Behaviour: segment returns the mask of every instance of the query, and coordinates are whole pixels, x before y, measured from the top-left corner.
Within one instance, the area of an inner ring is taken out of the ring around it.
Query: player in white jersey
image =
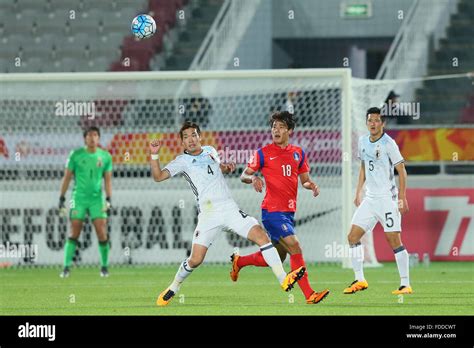
[[[352,224],[348,239],[351,249],[351,260],[355,275],[355,281],[344,290],[344,294],[351,294],[368,288],[368,284],[364,276],[363,267],[363,247],[360,240],[364,233],[373,229],[378,221],[383,226],[386,238],[394,253],[401,280],[401,286],[391,293],[396,294],[411,294],[412,290],[409,280],[409,255],[401,240],[401,214],[408,212],[408,205],[406,195],[406,189],[407,175],[404,164],[404,160],[395,141],[384,132],[385,120],[379,108],[374,107],[369,109],[366,114],[366,123],[369,131],[368,135],[360,137],[358,147],[358,157],[361,161],[358,184],[354,202],[357,207],[352,220]],[[400,187],[397,191],[394,174],[394,167],[399,175]],[[366,186],[366,198],[362,198],[364,182]]]
[[[152,177],[155,181],[160,182],[174,176],[181,174],[188,183],[194,194],[199,208],[198,222],[193,237],[191,255],[180,266],[172,283],[159,296],[157,300],[157,306],[166,306],[179,290],[182,283],[203,261],[208,249],[217,235],[224,229],[229,229],[255,243],[259,246],[265,260],[271,267],[283,290],[288,291],[292,289],[294,285],[305,273],[305,267],[301,267],[287,274],[284,270],[278,253],[265,232],[254,217],[249,216],[239,209],[232,197],[223,175],[235,170],[235,163],[225,164],[221,163],[217,151],[211,146],[201,146],[200,128],[196,123],[185,122],[181,128],[179,134],[185,151],[162,169],[159,162],[160,141],[154,139],[150,144]]]

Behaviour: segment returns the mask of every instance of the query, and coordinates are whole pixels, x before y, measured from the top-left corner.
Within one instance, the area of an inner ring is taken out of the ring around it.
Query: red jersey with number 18
[[[290,144],[283,148],[273,143],[257,150],[253,157],[249,160],[248,167],[255,171],[261,171],[265,180],[266,192],[261,207],[269,212],[296,212],[296,207],[298,180],[298,175],[309,171],[310,169],[304,152],[300,147]]]

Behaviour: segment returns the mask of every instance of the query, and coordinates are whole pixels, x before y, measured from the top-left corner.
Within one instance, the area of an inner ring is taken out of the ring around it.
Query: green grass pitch
[[[395,263],[387,263],[381,268],[367,268],[365,272],[369,285],[368,290],[351,295],[342,295],[342,289],[353,280],[353,271],[334,265],[309,265],[308,269],[311,284],[315,289],[330,288],[331,294],[318,305],[307,305],[298,286],[287,294],[281,290],[270,269],[251,267],[242,269],[238,283],[233,283],[229,277],[229,265],[203,265],[190,276],[182,287],[180,292],[167,307],[156,307],[155,301],[158,294],[171,282],[178,265],[134,267],[110,267],[110,278],[100,278],[98,267],[72,268],[71,278],[59,279],[60,268],[20,268],[0,269],[0,315],[474,315],[474,264],[469,262],[433,262],[428,268],[421,265],[411,269],[411,277],[414,294],[401,297],[390,294],[400,283]]]

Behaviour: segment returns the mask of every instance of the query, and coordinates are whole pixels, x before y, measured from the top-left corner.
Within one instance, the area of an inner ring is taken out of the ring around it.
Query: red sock
[[[308,279],[308,275],[306,271],[304,275],[298,282],[298,284],[302,291],[306,299],[314,292],[310,285]],[[295,254],[290,256],[290,265],[292,270],[294,270],[302,266],[306,267],[305,264],[302,254]]]
[[[263,256],[261,251],[248,255],[244,256],[240,256],[237,262],[237,266],[241,268],[250,265],[261,267],[265,267],[268,266]]]

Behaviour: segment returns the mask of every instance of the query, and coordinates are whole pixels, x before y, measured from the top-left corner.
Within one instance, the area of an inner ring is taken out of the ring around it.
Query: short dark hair
[[[273,127],[274,122],[278,121],[282,122],[286,124],[289,130],[293,130],[295,128],[296,122],[294,118],[294,114],[291,113],[287,111],[278,111],[273,113],[270,117],[269,124],[270,122],[270,127]]]
[[[196,130],[199,136],[201,133],[201,131],[199,125],[191,121],[185,121],[182,125],[179,131],[180,138],[183,139],[183,134],[184,130],[191,128],[197,129]]]
[[[379,114],[382,122],[385,122],[385,116],[381,113],[381,109],[377,107],[372,107],[368,109],[366,113],[366,122],[368,119],[369,114]]]
[[[89,126],[91,127],[86,128],[83,133],[83,137],[85,138],[89,132],[97,132],[97,133],[100,138],[100,132],[99,128],[94,126]]]

